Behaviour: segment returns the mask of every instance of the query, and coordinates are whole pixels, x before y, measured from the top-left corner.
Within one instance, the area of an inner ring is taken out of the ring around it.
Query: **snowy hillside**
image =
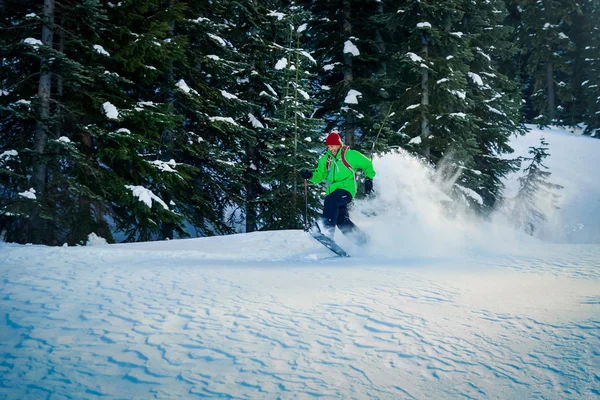
[[[558,128],[546,128],[541,130],[533,126],[528,126],[531,130],[526,136],[513,138],[511,145],[516,151],[511,157],[526,156],[530,146],[539,146],[540,137],[544,137],[549,145],[549,155],[545,163],[552,175],[550,180],[554,183],[561,185],[565,188],[557,192],[560,196],[558,203],[560,209],[555,211],[548,209],[548,221],[541,225],[539,236],[546,240],[573,243],[600,243],[600,180],[597,175],[600,170],[600,140],[580,135],[581,131],[573,133],[567,130]],[[517,178],[519,174],[515,174],[507,179],[507,196],[514,195],[518,188]]]
[[[566,245],[531,248],[528,254],[476,257],[440,257],[423,255],[416,258],[376,259],[365,257],[339,259],[303,232],[285,231],[235,235],[228,237],[154,243],[70,248],[1,245],[0,254],[2,321],[0,328],[0,398],[14,399],[65,398],[261,398],[439,399],[458,398],[592,398],[599,395],[600,370],[600,246]]]
[[[356,203],[351,216],[369,235],[372,243],[360,249],[338,234],[337,239],[354,257],[340,259],[302,231],[263,232],[217,237],[145,243],[67,247],[22,246],[0,243],[0,399],[118,398],[157,399],[215,398],[252,399],[338,398],[351,399],[588,399],[600,397],[600,242],[597,238],[600,190],[592,172],[599,170],[594,150],[600,141],[554,131],[543,131],[551,146],[549,163],[557,183],[565,185],[562,207],[543,231],[567,243],[549,243],[515,232],[500,221],[481,221],[469,215],[446,215],[441,183],[416,160],[401,153],[376,159],[376,199]],[[519,153],[538,143],[535,131],[516,141]],[[582,227],[574,232],[570,224],[582,222]]]

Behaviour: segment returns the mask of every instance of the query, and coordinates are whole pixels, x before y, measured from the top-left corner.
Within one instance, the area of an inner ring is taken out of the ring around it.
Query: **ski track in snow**
[[[122,251],[120,247],[62,248],[0,246],[0,398],[21,399],[106,398],[258,398],[439,399],[596,398],[600,393],[600,323],[599,246],[560,246],[550,255],[491,257],[471,268],[468,261],[447,260],[438,265],[411,265],[410,261],[380,262],[357,257],[346,260],[332,258],[319,247],[313,261],[251,262],[243,265],[167,252]],[[538,283],[545,292],[526,304],[510,304],[511,294],[495,303],[485,297],[497,298],[479,283],[500,282],[496,290],[503,292],[505,284],[525,299]],[[552,297],[562,298],[547,306],[544,299]]]

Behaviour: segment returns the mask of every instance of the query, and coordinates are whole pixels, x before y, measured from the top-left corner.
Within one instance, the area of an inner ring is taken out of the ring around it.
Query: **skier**
[[[361,168],[366,175],[365,182],[365,194],[371,194],[373,189],[373,179],[375,172],[371,161],[359,152],[343,145],[340,135],[336,131],[332,131],[327,137],[325,143],[328,148],[327,152],[319,159],[317,169],[313,172],[305,169],[300,172],[303,179],[308,179],[317,184],[326,179],[327,186],[322,217],[322,234],[333,239],[336,224],[343,234],[354,238],[357,243],[362,244],[366,243],[367,239],[365,234],[361,232],[349,218],[348,207],[357,191],[356,170]]]

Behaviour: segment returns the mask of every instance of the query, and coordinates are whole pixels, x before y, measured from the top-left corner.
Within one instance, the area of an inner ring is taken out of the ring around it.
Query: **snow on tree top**
[[[479,86],[484,86],[484,84],[482,78],[477,74],[472,72],[468,72],[468,75],[475,84]]]
[[[406,52],[406,56],[408,56],[411,60],[412,61],[416,63],[417,62],[425,62],[423,61],[425,60],[416,54],[412,52],[408,52],[407,54]]]
[[[316,60],[307,52],[305,51],[301,51],[300,54],[304,55],[306,57],[315,64],[317,64]]]
[[[221,93],[223,97],[225,97],[227,99],[234,99],[239,100],[239,98],[237,96],[227,92],[228,91],[222,90],[220,90]]]
[[[206,57],[213,60],[218,61],[222,59],[219,56],[215,55],[207,55]]]
[[[269,90],[275,97],[278,97],[277,93],[270,84],[266,83],[264,83],[265,85]]]
[[[107,56],[111,56],[110,55],[103,47],[103,46],[97,44],[93,46],[93,49],[99,54]]]
[[[280,12],[272,11],[271,11],[266,15],[269,16],[276,17],[280,22],[285,16],[285,14]]]
[[[357,56],[361,54],[360,53],[357,47],[349,40],[347,40],[344,44],[344,48],[343,53],[349,53],[353,55],[353,56]]]
[[[248,116],[250,122],[254,128],[260,128],[264,129],[265,128],[263,124],[251,113],[249,113]]]
[[[211,38],[217,42],[222,46],[225,47],[227,46],[227,42],[225,40],[218,36],[210,33],[206,34]]]
[[[300,93],[305,100],[309,100],[310,99],[310,95],[305,91],[301,89],[297,88],[296,90]]]
[[[449,90],[449,92],[453,94],[462,99],[466,99],[466,92],[459,90]]]
[[[489,111],[490,111],[499,115],[506,116],[507,116],[506,113],[502,112],[499,110],[488,105],[486,105]]]
[[[279,70],[284,69],[287,65],[287,58],[284,57],[277,61],[277,62],[275,66],[275,69]]]
[[[32,38],[27,38],[23,40],[23,43],[28,44],[34,46],[39,46],[43,45],[42,41],[38,39]]]
[[[417,24],[417,28],[423,29],[428,28],[432,28],[432,25],[428,22],[421,22]]]
[[[184,80],[182,79],[180,79],[176,84],[177,87],[186,93],[190,93],[190,89],[191,90]]]
[[[422,140],[420,136],[416,136],[418,137],[412,138],[409,142],[409,144],[421,144]]]
[[[450,35],[457,36],[455,37],[462,38],[462,36],[465,34],[461,32],[450,32]]]
[[[485,57],[488,61],[491,61],[491,57],[487,54],[480,48],[477,47],[477,49],[478,53]]]
[[[362,97],[362,93],[357,91],[353,89],[351,89],[347,94],[346,99],[345,97],[344,103],[349,104],[358,104],[358,97]]]
[[[9,158],[18,156],[18,152],[15,150],[7,150],[0,154],[0,161],[3,161]]]
[[[196,19],[188,19],[188,21],[198,23],[205,22],[209,22],[211,21],[207,18],[203,17],[200,17]]]
[[[153,165],[157,168],[162,171],[169,172],[177,172],[174,168],[177,164],[174,159],[171,159],[171,160],[167,162],[159,160],[148,161],[148,163]]]
[[[217,121],[226,122],[237,126],[238,124],[230,117],[220,117],[216,116],[218,117],[209,117],[210,121],[214,122]]]
[[[36,193],[35,189],[31,188],[29,190],[22,192],[18,193],[19,196],[34,200],[36,199],[36,197],[35,193]]]
[[[306,30],[307,29],[307,25],[305,22],[304,24],[300,25],[297,30],[298,33],[300,33]]]
[[[57,141],[66,143],[70,143],[71,141],[70,139],[64,136],[62,136],[58,138]]]
[[[152,206],[152,201],[159,203],[164,209],[169,210],[169,209],[166,203],[152,192],[152,191],[141,186],[126,185],[125,188],[130,189],[133,195],[138,198],[139,201],[145,203],[150,209]]]
[[[406,110],[409,110],[417,108],[421,105],[419,104],[414,104],[412,105],[411,105],[407,107],[406,106]]]
[[[108,102],[103,103],[103,109],[106,116],[110,119],[118,119],[119,115],[119,113],[116,107],[111,103],[107,101]]]

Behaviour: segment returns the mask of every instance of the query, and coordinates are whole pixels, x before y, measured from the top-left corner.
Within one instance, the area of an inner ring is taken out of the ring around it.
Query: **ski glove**
[[[370,178],[365,178],[364,182],[365,188],[365,194],[368,195],[372,194],[373,190],[373,180]]]
[[[305,179],[308,179],[312,178],[313,174],[312,172],[306,169],[305,169],[300,172],[301,177]]]

